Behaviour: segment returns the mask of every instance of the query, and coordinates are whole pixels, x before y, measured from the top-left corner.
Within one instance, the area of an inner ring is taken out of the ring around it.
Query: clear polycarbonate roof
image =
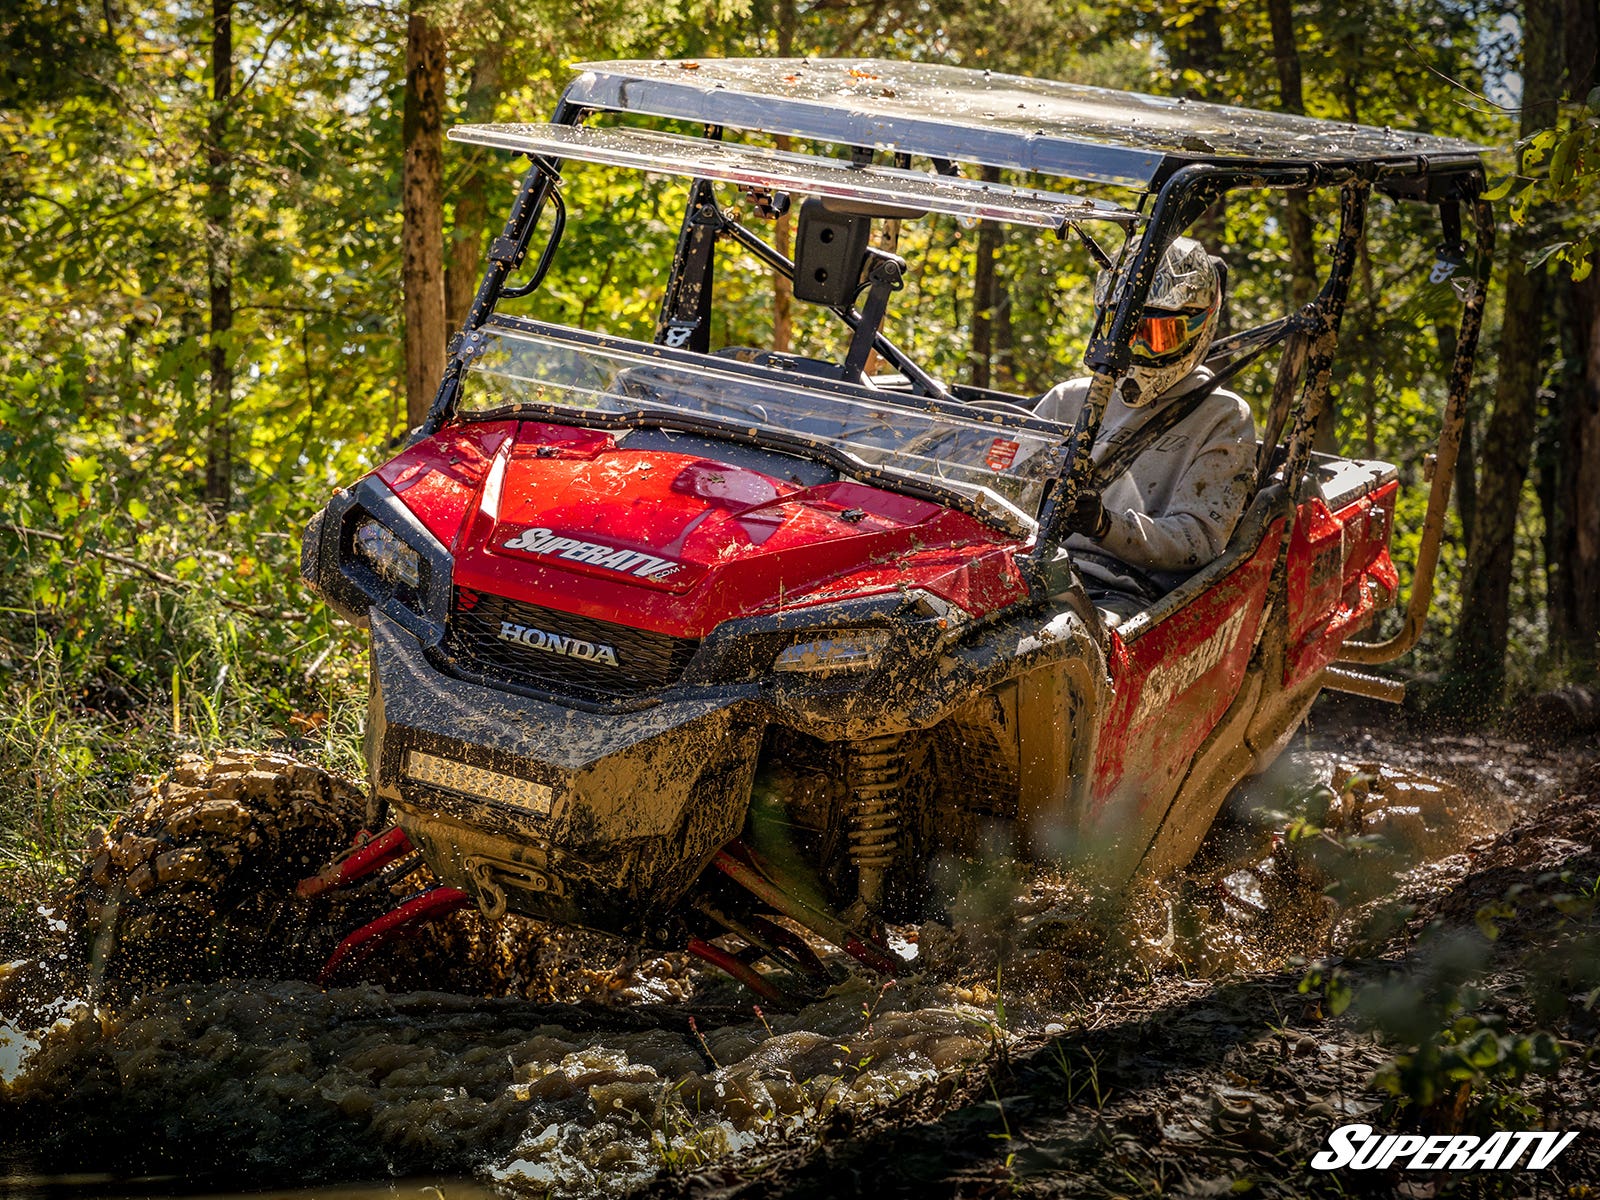
[[[743,187],[799,192],[804,194],[1057,229],[1070,221],[1090,219],[1130,222],[1141,220],[1137,213],[1110,203],[919,171],[879,166],[857,166],[844,159],[831,159],[727,142],[636,129],[540,124],[497,124],[454,127],[449,134],[451,140],[527,153],[634,168],[650,172],[723,181]]]
[[[664,117],[1122,185],[1146,187],[1169,159],[1200,161],[1251,161],[1278,164],[1386,160],[1415,175],[1453,165],[1471,166],[1482,147],[1418,132],[1363,126],[942,65],[874,59],[706,59],[584,63],[565,96],[578,107]]]

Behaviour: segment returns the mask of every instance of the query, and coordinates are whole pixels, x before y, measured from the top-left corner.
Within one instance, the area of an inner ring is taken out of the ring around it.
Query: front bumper
[[[721,846],[739,833],[748,803],[762,728],[739,697],[676,699],[630,714],[588,712],[459,680],[433,668],[418,637],[376,609],[371,614],[372,687],[366,749],[374,795],[387,806],[443,882],[471,893],[490,917],[508,912],[630,936],[648,936]]]

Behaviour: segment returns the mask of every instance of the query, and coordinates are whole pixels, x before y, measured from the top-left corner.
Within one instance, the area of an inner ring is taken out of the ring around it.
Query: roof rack
[[[1089,181],[1151,190],[1186,163],[1345,169],[1362,164],[1382,168],[1374,173],[1394,181],[1479,172],[1482,147],[1464,141],[1434,136],[941,65],[876,59],[779,59],[773,58],[598,62],[578,64],[579,75],[564,93],[565,106],[648,115]],[[1413,195],[1419,189],[1402,185],[1394,190]]]

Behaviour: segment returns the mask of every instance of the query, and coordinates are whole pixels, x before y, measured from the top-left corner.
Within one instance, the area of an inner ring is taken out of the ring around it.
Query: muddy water
[[[918,975],[889,987],[858,977],[795,1013],[758,1010],[734,984],[663,961],[626,967],[602,990],[614,1003],[562,1006],[357,986],[325,992],[308,984],[272,981],[166,990],[111,1013],[66,995],[11,1017],[10,1048],[0,1019],[0,1121],[4,1193],[82,1195],[313,1184],[315,1196],[474,1196],[481,1187],[516,1196],[580,1197],[621,1195],[666,1171],[703,1171],[817,1138],[835,1117],[898,1103],[929,1105],[996,1047],[1019,1035],[1081,1024],[1098,995],[1134,991],[1155,972],[1215,975],[1274,967],[1288,954],[1320,952],[1341,915],[1507,823],[1516,808],[1554,789],[1557,769],[1521,748],[1436,743],[1422,755],[1426,777],[1393,767],[1395,747],[1349,738],[1289,755],[1284,769],[1242,796],[1190,878],[1141,893],[1107,940],[1105,899],[1065,877],[994,870],[953,905],[954,923],[898,931],[918,949]],[[1329,861],[1273,849],[1272,831],[1312,817],[1342,834],[1322,839]],[[421,1177],[433,1182],[328,1191],[341,1180]],[[102,1178],[67,1188],[66,1172],[102,1171]],[[158,1177],[148,1187],[114,1184],[139,1175]]]
[[[140,1000],[114,1017],[89,1015],[46,1039],[12,1089],[25,1101],[47,1169],[75,1152],[133,1163],[140,1169],[236,1179],[260,1178],[288,1167],[314,1179],[439,1169],[470,1172],[508,1190],[563,1196],[615,1195],[669,1167],[701,1167],[795,1132],[836,1110],[859,1111],[888,1102],[970,1064],[989,1050],[997,1035],[993,1012],[954,1000],[945,990],[911,985],[886,990],[858,980],[797,1013],[754,1015],[717,1027],[578,1028],[607,1023],[605,1010],[565,1010],[431,993],[391,994],[369,986],[323,992],[309,984],[283,982],[176,989]]]

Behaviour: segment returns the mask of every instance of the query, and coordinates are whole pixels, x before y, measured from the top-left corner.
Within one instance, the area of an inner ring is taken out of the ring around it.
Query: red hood
[[[1013,560],[1016,540],[961,512],[849,480],[808,487],[763,473],[672,450],[620,448],[608,433],[530,422],[447,429],[378,472],[415,512],[420,500],[436,511],[418,515],[453,549],[456,585],[584,615],[686,637],[701,637],[727,618],[910,586],[924,588],[976,615],[1010,603],[1025,592]],[[464,470],[476,483],[468,498]]]

